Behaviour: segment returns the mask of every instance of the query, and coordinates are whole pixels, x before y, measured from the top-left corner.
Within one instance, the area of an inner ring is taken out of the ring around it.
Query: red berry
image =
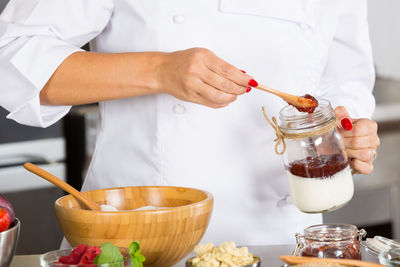
[[[78,259],[77,261],[74,257],[68,256],[63,256],[59,257],[58,263],[65,264],[76,264],[80,261]]]
[[[10,223],[10,215],[8,211],[4,208],[0,208],[0,232],[4,231],[8,229],[9,229]]]
[[[89,247],[90,246],[88,246],[84,244],[79,244],[71,253],[71,254],[76,255],[80,257],[84,254]]]
[[[83,254],[81,259],[79,263],[80,264],[92,264],[94,263],[94,259],[101,253],[101,248],[94,246],[90,247],[88,247],[88,248],[84,254]]]
[[[81,244],[76,247],[76,248],[72,250],[69,256],[61,256],[59,259],[59,263],[68,264],[77,264],[79,263],[81,259],[83,254],[85,253],[88,248],[88,246],[83,244]]]

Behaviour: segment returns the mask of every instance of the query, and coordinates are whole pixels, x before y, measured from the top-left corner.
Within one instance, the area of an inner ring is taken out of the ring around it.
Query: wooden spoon
[[[101,208],[99,204],[88,198],[82,194],[77,190],[62,180],[53,175],[49,173],[43,169],[31,163],[24,163],[24,168],[33,173],[52,183],[58,187],[71,194],[72,195],[90,209],[93,210],[101,210]]]
[[[380,264],[369,262],[362,261],[358,260],[345,259],[325,258],[305,257],[299,256],[281,255],[280,258],[283,261],[290,264],[299,264],[313,262],[318,262],[333,263],[352,266],[367,267],[384,267],[386,266]]]
[[[271,88],[264,85],[259,84],[256,88],[276,95],[280,97],[290,104],[291,104],[298,107],[305,108],[312,108],[317,107],[318,103],[317,102],[310,99],[298,96],[285,93]]]

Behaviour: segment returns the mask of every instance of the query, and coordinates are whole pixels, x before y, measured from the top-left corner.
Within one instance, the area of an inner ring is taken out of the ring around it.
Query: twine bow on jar
[[[266,108],[262,107],[263,114],[266,119],[271,126],[275,131],[276,135],[277,138],[273,140],[276,142],[275,146],[275,150],[276,154],[281,155],[283,155],[286,149],[285,137],[279,126],[275,117],[274,115],[272,118],[272,123],[271,121],[268,117],[265,111],[265,109]],[[279,147],[281,143],[283,146],[283,147],[279,152]]]
[[[293,133],[289,133],[282,130],[279,125],[274,115],[271,120],[269,118],[265,111],[265,107],[262,107],[263,114],[267,121],[275,131],[276,137],[277,138],[273,140],[276,142],[275,146],[275,150],[276,154],[281,155],[285,154],[286,148],[286,144],[285,139],[289,139],[296,140],[302,139],[323,134],[329,131],[336,126],[341,127],[340,123],[334,117],[326,124],[313,130],[303,132]],[[282,145],[281,149],[278,148]]]

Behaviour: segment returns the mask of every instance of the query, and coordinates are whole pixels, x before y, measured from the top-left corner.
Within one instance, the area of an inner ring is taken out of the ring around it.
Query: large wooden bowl
[[[114,212],[94,211],[83,209],[79,203],[73,196],[69,195],[59,198],[55,203],[56,215],[63,234],[72,246],[80,244],[94,245],[98,246],[108,241],[119,247],[127,247],[133,240],[139,240],[142,252],[146,258],[145,266],[169,267],[178,262],[188,254],[201,239],[207,228],[213,207],[213,198],[211,194],[197,189],[177,187],[151,186],[143,186],[141,187],[130,187],[105,189],[83,192],[88,197],[100,204],[110,204],[122,211]],[[172,207],[160,210],[128,211],[146,205],[166,207]]]

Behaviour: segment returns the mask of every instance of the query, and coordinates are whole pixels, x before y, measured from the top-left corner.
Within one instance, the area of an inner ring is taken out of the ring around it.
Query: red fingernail
[[[251,87],[247,87],[246,93],[250,92],[252,88]]]
[[[247,73],[243,70],[241,70],[242,73]]]
[[[348,131],[352,130],[353,126],[351,120],[349,118],[345,118],[341,120],[341,124],[343,128],[347,131]]]
[[[257,87],[258,85],[258,84],[254,79],[250,79],[250,82],[249,80],[248,85],[252,86],[253,87]]]

